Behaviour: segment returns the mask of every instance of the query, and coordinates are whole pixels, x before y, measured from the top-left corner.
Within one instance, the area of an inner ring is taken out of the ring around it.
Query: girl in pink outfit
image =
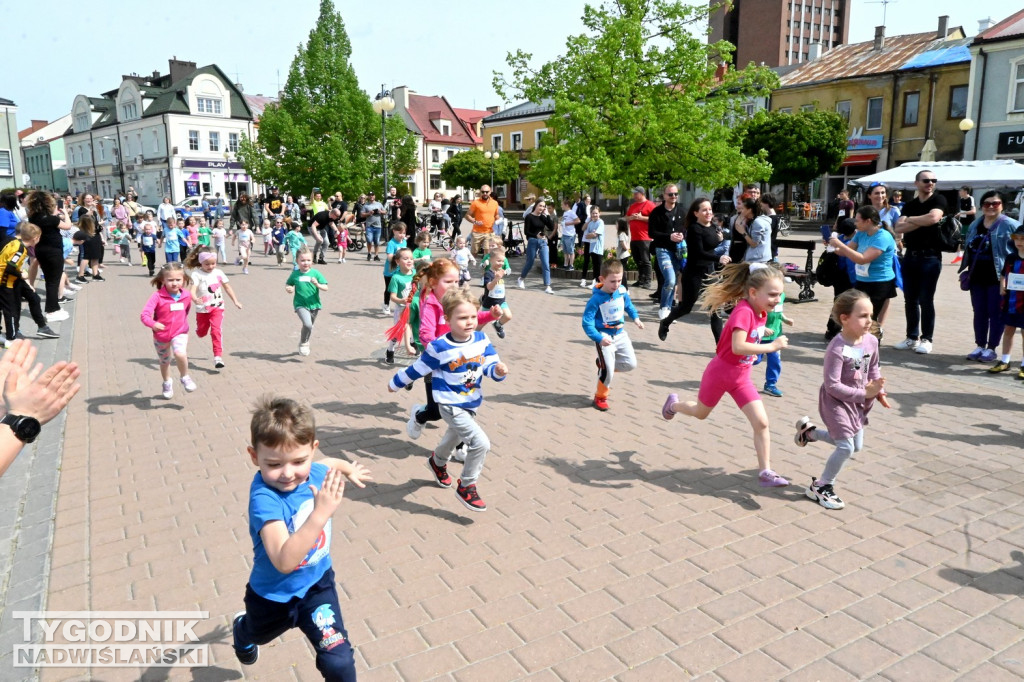
[[[789,481],[775,473],[770,466],[770,435],[767,415],[759,395],[750,377],[752,366],[758,354],[778,351],[788,346],[787,338],[782,336],[762,345],[768,311],[774,309],[780,301],[784,281],[782,272],[774,267],[758,263],[727,264],[724,269],[713,277],[698,301],[702,308],[711,311],[718,311],[735,304],[718,342],[716,355],[709,363],[702,377],[696,401],[679,402],[677,393],[670,394],[661,409],[664,419],[672,419],[677,412],[702,420],[709,415],[725,393],[729,393],[752,426],[759,471],[759,484],[763,487],[780,487],[789,485]]]
[[[167,400],[174,396],[170,373],[172,355],[181,376],[181,382],[187,393],[196,390],[197,386],[188,374],[187,346],[189,329],[188,317],[191,306],[191,296],[184,288],[192,283],[180,262],[171,262],[163,265],[151,282],[158,289],[147,302],[140,315],[141,322],[153,330],[154,343],[160,363],[160,370],[163,381],[162,394]]]
[[[225,273],[217,267],[217,255],[212,246],[200,246],[190,252],[183,265],[190,270],[191,285],[190,294],[197,309],[197,336],[203,338],[209,334],[212,340],[215,369],[224,368],[222,338],[222,324],[225,306],[224,302],[225,294],[239,310],[242,306],[231,287]]]

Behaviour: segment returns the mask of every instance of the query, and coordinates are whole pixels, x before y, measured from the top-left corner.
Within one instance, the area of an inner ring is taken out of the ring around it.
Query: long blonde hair
[[[708,278],[708,283],[698,299],[698,304],[701,309],[713,312],[719,312],[747,297],[750,288],[758,290],[771,280],[785,281],[782,271],[772,264],[734,263],[728,265]]]

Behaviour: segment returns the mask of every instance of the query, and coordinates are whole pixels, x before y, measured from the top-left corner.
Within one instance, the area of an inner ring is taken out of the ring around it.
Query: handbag
[[[965,269],[959,273],[959,277],[960,289],[963,291],[970,291],[970,276],[971,272],[970,269]]]

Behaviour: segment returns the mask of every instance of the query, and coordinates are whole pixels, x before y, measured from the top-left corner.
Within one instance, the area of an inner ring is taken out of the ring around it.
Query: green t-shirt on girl
[[[432,261],[432,251],[428,248],[423,249],[415,249],[412,253],[414,261],[424,260],[428,261]]]
[[[310,269],[307,273],[302,273],[298,270],[293,270],[286,283],[287,286],[294,286],[293,307],[314,310],[321,308],[320,291],[315,282],[326,285],[328,284],[323,275],[317,269]]]
[[[398,271],[393,274],[388,287],[388,291],[399,298],[404,299],[408,297],[415,274],[411,272],[406,275]]]
[[[211,237],[212,231],[209,227],[203,226],[198,229],[198,243],[203,246],[209,246]]]

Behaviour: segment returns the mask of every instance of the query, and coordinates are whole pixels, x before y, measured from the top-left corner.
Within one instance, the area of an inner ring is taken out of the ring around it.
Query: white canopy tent
[[[965,185],[976,189],[1019,188],[1024,185],[1024,165],[1010,160],[987,160],[983,161],[939,162],[910,162],[885,171],[851,180],[849,184],[867,188],[871,183],[880,182],[892,189],[913,190],[915,175],[922,170],[931,170],[938,180],[937,189],[942,191],[956,190]]]

